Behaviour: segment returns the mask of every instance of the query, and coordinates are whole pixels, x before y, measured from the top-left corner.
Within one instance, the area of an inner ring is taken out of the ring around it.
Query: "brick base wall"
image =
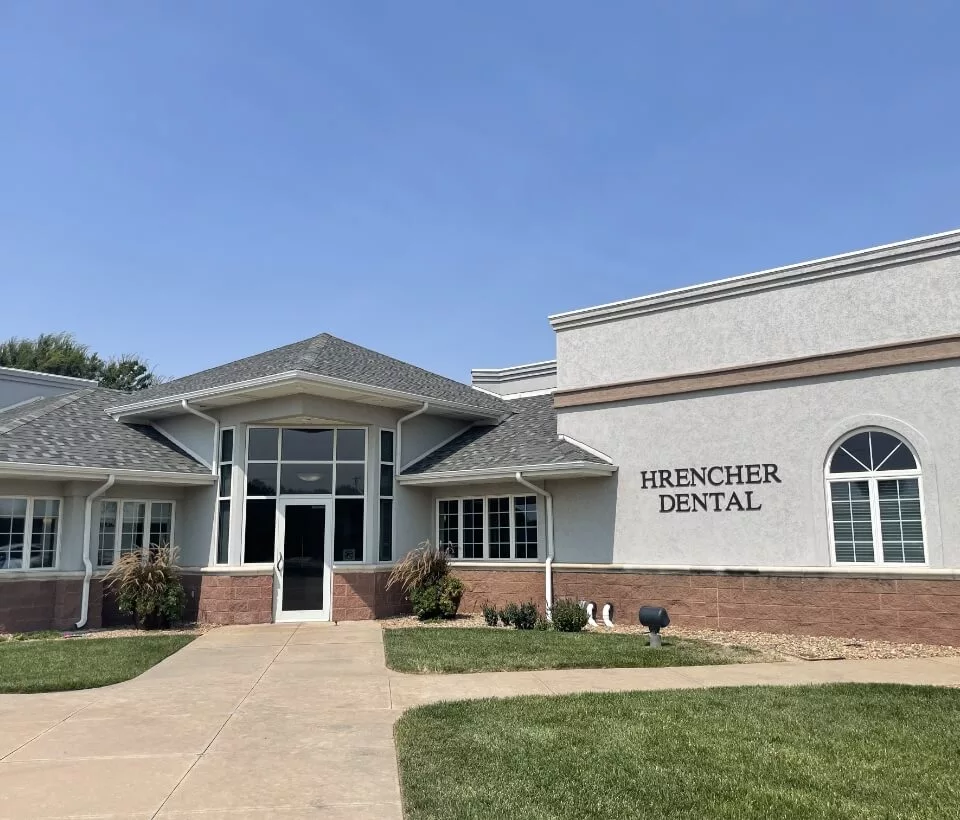
[[[402,614],[409,612],[409,604],[405,601],[401,592],[397,586],[387,591],[386,586],[389,576],[389,572],[337,572],[333,574],[333,620],[365,620]]]
[[[187,598],[186,620],[195,620],[199,623],[224,625],[237,624],[270,623],[273,619],[273,575],[211,575],[184,575],[184,582]]]
[[[74,629],[81,613],[82,579],[66,579],[34,580],[0,580],[0,632],[21,632],[51,629],[66,630]],[[95,628],[101,626],[102,593],[100,581],[91,581],[88,615],[88,625]]]
[[[960,579],[931,579],[769,575],[724,573],[583,572],[554,569],[554,596],[597,602],[599,608],[608,601],[614,605],[616,623],[635,623],[640,605],[651,604],[666,606],[674,625],[729,630],[743,630],[955,645],[960,646]],[[468,587],[460,609],[466,613],[478,612],[486,600],[496,605],[531,600],[542,606],[545,598],[543,567],[535,569],[499,570],[453,569]]]

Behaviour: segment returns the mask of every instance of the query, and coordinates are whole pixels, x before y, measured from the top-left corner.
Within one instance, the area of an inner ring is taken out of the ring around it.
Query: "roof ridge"
[[[86,396],[93,394],[99,388],[91,387],[81,389],[56,398],[42,407],[18,416],[5,424],[0,424],[0,435],[5,435],[46,415],[70,404]]]
[[[309,342],[304,350],[300,352],[296,359],[296,369],[308,368],[316,364],[317,356],[321,349],[327,345],[332,337],[331,334],[324,332],[309,339]]]

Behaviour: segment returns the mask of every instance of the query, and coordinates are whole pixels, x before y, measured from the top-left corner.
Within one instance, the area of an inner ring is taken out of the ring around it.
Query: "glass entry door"
[[[281,500],[278,506],[278,516],[275,565],[274,599],[275,621],[329,620],[331,611],[332,502],[326,499],[312,500],[299,498],[294,500]]]

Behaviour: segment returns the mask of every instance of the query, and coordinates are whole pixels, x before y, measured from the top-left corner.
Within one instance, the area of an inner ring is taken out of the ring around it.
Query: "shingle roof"
[[[597,456],[558,438],[556,413],[554,409],[552,394],[512,400],[505,403],[515,412],[497,426],[479,426],[471,428],[445,445],[409,467],[402,474],[409,475],[468,470],[481,470],[574,462],[607,463]]]
[[[412,394],[425,398],[451,402],[485,410],[506,411],[502,400],[467,385],[324,333],[311,338],[171,381],[137,393],[135,402],[173,397],[198,391],[226,386],[253,379],[294,371],[300,371]]]
[[[85,388],[65,395],[35,400],[0,412],[0,463],[9,462],[58,466],[200,474],[208,473],[209,469],[175,446],[151,426],[119,423],[106,413],[104,409],[122,401],[125,394],[101,388]]]

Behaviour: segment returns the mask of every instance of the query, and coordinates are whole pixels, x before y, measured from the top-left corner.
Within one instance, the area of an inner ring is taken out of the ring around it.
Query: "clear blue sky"
[[[960,4],[948,2],[619,2],[392,0],[129,2],[9,0],[0,4],[0,337],[68,329],[103,354],[138,353],[172,377],[326,331],[463,380],[471,366],[501,366],[553,357],[547,314],[960,227]]]

